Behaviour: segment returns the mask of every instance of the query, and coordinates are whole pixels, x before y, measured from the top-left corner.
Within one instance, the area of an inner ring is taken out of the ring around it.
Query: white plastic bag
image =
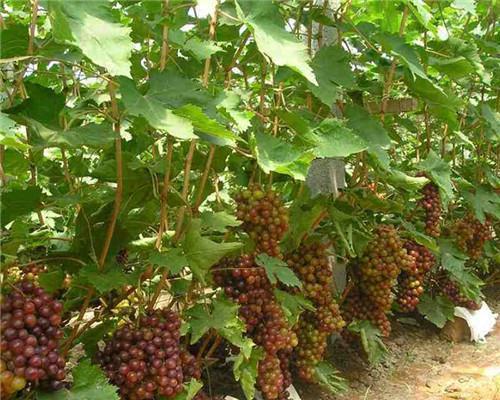
[[[462,307],[455,307],[454,311],[454,315],[465,320],[467,323],[471,332],[471,341],[478,342],[484,342],[487,334],[492,331],[495,325],[498,314],[493,314],[491,310],[485,302],[483,301],[479,310],[472,310]]]

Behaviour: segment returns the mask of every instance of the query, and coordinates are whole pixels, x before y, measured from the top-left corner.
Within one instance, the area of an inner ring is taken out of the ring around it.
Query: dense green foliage
[[[342,327],[336,304],[364,292],[383,304],[375,311],[363,307],[367,300],[355,301],[344,337],[359,337],[370,361],[379,360],[384,350],[381,334],[389,333],[387,313],[403,311],[391,300],[401,267],[399,303],[440,326],[453,317],[453,304],[478,306],[485,279],[495,280],[499,257],[495,241],[500,213],[499,187],[500,149],[500,79],[498,14],[500,10],[497,0],[306,1],[236,0],[216,1],[142,0],[5,0],[0,11],[0,149],[2,290],[11,293],[20,277],[32,279],[64,304],[62,353],[79,360],[72,370],[73,384],[50,394],[36,388],[39,399],[92,399],[102,392],[111,400],[119,397],[95,359],[100,340],[113,337],[118,326],[133,323],[155,306],[175,308],[183,322],[178,333],[197,355],[198,367],[224,343],[232,348],[233,374],[248,399],[254,398],[256,382],[270,399],[281,395],[271,381],[289,384],[288,363],[296,363],[289,343],[277,345],[289,328],[316,344],[319,352],[308,356],[306,377],[334,391],[346,386],[331,366],[321,360],[328,334]],[[301,246],[308,240],[320,241],[321,258],[327,246],[338,262],[347,264],[350,280],[345,293],[328,293],[324,302],[312,283],[325,290],[333,278],[321,268],[312,278],[303,267],[327,264],[324,258],[314,265]],[[314,159],[343,158],[346,164],[346,188],[337,196],[327,192],[313,198],[305,181]],[[301,317],[327,303],[332,311],[328,333],[306,321],[307,331],[293,326]],[[245,279],[234,293],[235,275],[215,284],[212,268],[241,269]],[[184,390],[177,397],[191,399],[200,388],[200,376],[184,372]],[[409,251],[424,245],[425,257],[436,265],[413,268],[402,242]],[[390,255],[373,239],[381,229],[391,231],[383,238],[396,249]],[[273,340],[252,326],[274,319],[279,326],[266,326]],[[394,263],[386,281],[374,262]],[[260,293],[268,299],[262,316],[254,317]],[[9,376],[9,388],[21,389],[27,384]],[[22,325],[13,313],[5,324]],[[21,394],[41,385],[34,379]],[[250,292],[257,300],[245,309]],[[181,391],[179,370],[174,393]],[[157,369],[148,369],[152,382]]]

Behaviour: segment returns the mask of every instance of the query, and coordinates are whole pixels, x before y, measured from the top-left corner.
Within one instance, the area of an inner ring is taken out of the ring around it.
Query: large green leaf
[[[255,260],[258,265],[264,268],[267,276],[271,283],[274,284],[278,281],[288,286],[297,287],[301,287],[302,283],[284,261],[274,257],[272,257],[264,253],[262,253],[257,256]]]
[[[6,28],[3,27],[0,37],[0,58],[6,59],[18,56],[23,56],[27,54],[28,47],[28,43],[29,31],[27,27],[19,24],[20,25],[11,25]]]
[[[381,338],[381,333],[378,328],[374,327],[369,321],[365,320],[361,321],[356,321],[351,323],[348,327],[349,331],[359,334],[360,336],[361,343],[370,363],[375,364],[379,363],[387,355],[387,349]]]
[[[331,107],[339,96],[340,86],[351,90],[355,85],[354,75],[349,63],[349,55],[338,46],[324,46],[316,54],[312,62],[313,69],[319,85],[310,84],[308,85],[313,94],[321,100],[326,106]]]
[[[347,391],[349,387],[346,380],[339,375],[339,371],[326,361],[322,361],[315,366],[315,376],[317,381],[319,385],[323,387],[333,394],[338,394]]]
[[[426,159],[419,163],[417,167],[428,174],[432,180],[439,188],[444,201],[446,202],[454,197],[453,187],[451,179],[451,169],[449,165],[433,151],[431,149]]]
[[[217,298],[213,301],[210,312],[205,304],[198,304],[186,311],[186,314],[189,318],[188,324],[191,334],[191,343],[195,343],[206,333],[211,329],[213,329],[235,346],[237,346],[245,357],[249,357],[252,351],[254,344],[250,339],[244,337],[245,330],[245,326],[238,316],[238,305],[224,298]]]
[[[42,189],[39,187],[31,186],[24,189],[15,189],[8,191],[2,193],[1,202],[1,221],[3,227],[13,220],[21,216],[35,211],[41,205]]]
[[[429,294],[425,293],[420,297],[419,305],[418,303],[417,309],[424,317],[435,325],[440,328],[444,327],[447,320],[452,320],[454,317],[454,306],[452,302],[446,298],[442,296],[431,297]]]
[[[193,219],[190,224],[184,240],[182,244],[185,256],[188,260],[189,266],[198,279],[204,282],[209,269],[223,257],[232,252],[241,248],[243,244],[238,242],[218,243],[213,241],[206,237],[201,236],[201,221],[198,219]]]
[[[241,353],[235,357],[233,368],[233,373],[236,380],[240,383],[247,400],[255,400],[255,389],[258,371],[258,362],[264,358],[264,352],[262,348],[254,347],[250,356],[248,357]]]
[[[52,130],[35,123],[33,126],[43,141],[40,147],[59,147],[79,149],[83,146],[88,146],[89,148],[100,149],[108,145],[113,144],[115,138],[115,134],[110,123],[97,124],[90,124],[78,127],[72,128],[66,131],[60,130]]]
[[[249,28],[252,32],[260,52],[261,52],[271,59],[273,63],[279,66],[287,66],[303,75],[307,80],[316,85],[318,84],[312,68],[309,64],[309,58],[306,45],[298,40],[292,33],[288,32],[284,29],[284,22],[281,17],[278,6],[274,4],[271,0],[236,0],[238,16]]]
[[[120,400],[117,392],[118,388],[111,385],[101,369],[97,365],[92,365],[89,359],[84,359],[72,370],[73,379],[73,383],[70,390],[65,389],[50,393],[42,393],[38,394],[38,400],[94,400],[98,399],[113,400]]]
[[[143,116],[149,123],[152,127],[164,130],[171,135],[180,139],[190,139],[197,138],[194,132],[192,123],[187,119],[180,116],[176,115],[162,102],[155,96],[143,95],[137,90],[133,81],[125,78],[120,78],[120,91],[122,95],[122,99],[128,112],[132,115],[139,116]]]
[[[74,45],[80,48],[85,55],[94,63],[105,68],[113,75],[130,76],[130,58],[133,47],[132,41],[129,35],[132,30],[118,23],[112,12],[113,3],[107,0],[75,1],[48,0],[48,8],[53,34],[56,40]]]
[[[173,248],[165,252],[152,251],[150,255],[148,260],[151,264],[156,265],[167,270],[170,273],[174,275],[180,273],[184,267],[187,267],[189,263],[186,257],[183,253],[182,249],[177,248]]]
[[[300,294],[292,294],[275,288],[274,293],[276,298],[280,304],[290,325],[292,326],[296,324],[298,321],[302,312],[306,310],[315,311],[315,308],[311,302],[305,298]]]
[[[489,189],[484,186],[478,186],[474,193],[470,192],[464,192],[463,195],[464,199],[468,202],[475,215],[480,222],[484,223],[486,218],[486,214],[490,214],[496,218],[500,218],[500,196],[495,192]]]
[[[291,144],[269,135],[258,132],[254,134],[253,148],[259,165],[266,174],[272,171],[291,176],[296,179],[301,180],[305,180],[310,163],[315,156],[310,153],[305,153]]]
[[[368,148],[368,146],[364,139],[357,135],[350,129],[345,127],[343,123],[338,120],[332,119],[326,119],[308,136],[315,144],[313,151],[316,156],[320,158],[329,157],[346,157],[352,154],[358,153]]]
[[[369,150],[380,148],[387,149],[391,144],[391,140],[383,126],[369,114],[366,110],[359,106],[355,105],[350,105],[345,108],[345,114],[348,120],[347,123],[347,127],[353,131],[362,139],[366,142]]]

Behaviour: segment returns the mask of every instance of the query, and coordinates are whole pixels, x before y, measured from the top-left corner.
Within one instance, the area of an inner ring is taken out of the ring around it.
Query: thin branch
[[[166,22],[164,22],[162,32],[162,42],[160,59],[160,63],[159,70],[163,71],[165,68],[169,53],[170,49],[168,40],[169,32],[169,28]],[[166,20],[168,13],[169,0],[164,0],[163,12],[163,16]]]
[[[193,157],[196,146],[197,141],[192,139],[190,145],[186,159],[184,170],[184,180],[182,192],[181,197],[185,204],[187,204],[187,197],[189,189],[190,178],[190,174]],[[175,234],[173,240],[174,242],[178,241],[182,231],[182,227],[186,209],[186,205],[179,208],[177,217]]]
[[[232,70],[236,64],[237,60],[241,54],[246,44],[246,43],[250,36],[250,32],[251,31],[247,30],[244,35],[241,42],[232,59],[228,66],[225,68],[226,74],[225,82],[225,86],[227,89],[230,85],[231,80]]]
[[[170,180],[171,164],[173,152],[173,141],[167,136],[167,152],[165,158],[165,169],[162,192],[161,191],[160,214],[160,225],[157,238],[156,244],[156,248],[160,249],[162,240],[163,234],[168,228],[168,220],[167,199],[170,186]]]
[[[6,185],[7,181],[6,176],[4,172],[3,164],[4,158],[4,153],[5,149],[4,145],[0,145],[0,187],[2,187]]]
[[[212,40],[215,38],[215,33],[216,29],[218,12],[220,2],[221,1],[217,0],[213,12],[210,22],[209,29],[209,39]],[[211,62],[211,57],[209,56],[205,62],[204,70],[202,79],[202,83],[205,88],[208,86],[208,81],[210,72]]]
[[[114,83],[109,83],[108,88],[111,100],[111,109],[114,120],[113,128],[115,133],[115,148],[116,170],[117,170],[116,179],[117,183],[113,208],[110,222],[109,222],[103,246],[99,259],[99,270],[103,270],[105,261],[107,256],[120,210],[123,193],[123,167],[120,130],[120,118]]]
[[[207,182],[214,156],[216,147],[211,143],[209,150],[205,166],[200,182],[195,202],[193,208],[193,213],[197,213],[198,209],[201,204],[203,197],[204,190]]]
[[[381,120],[384,121],[387,104],[390,95],[390,91],[392,86],[395,72],[397,64],[397,60],[395,56],[390,67],[389,73],[384,86],[384,90],[381,107]],[[402,36],[408,19],[409,8],[405,5],[399,31],[399,36]]]

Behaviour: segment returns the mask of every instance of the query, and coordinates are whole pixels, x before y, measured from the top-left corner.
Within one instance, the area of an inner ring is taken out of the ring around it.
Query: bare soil
[[[389,351],[387,357],[381,364],[371,367],[359,352],[339,340],[332,347],[329,359],[349,381],[350,389],[342,395],[333,396],[316,387],[299,385],[298,390],[303,400],[500,400],[500,322],[496,325],[495,329],[487,338],[486,343],[477,344],[470,342],[452,343],[441,336],[438,329],[424,320],[415,320],[415,325],[401,322],[396,319],[393,323],[393,331],[390,338],[385,341]],[[500,313],[500,288],[489,289],[486,302],[494,312]]]

